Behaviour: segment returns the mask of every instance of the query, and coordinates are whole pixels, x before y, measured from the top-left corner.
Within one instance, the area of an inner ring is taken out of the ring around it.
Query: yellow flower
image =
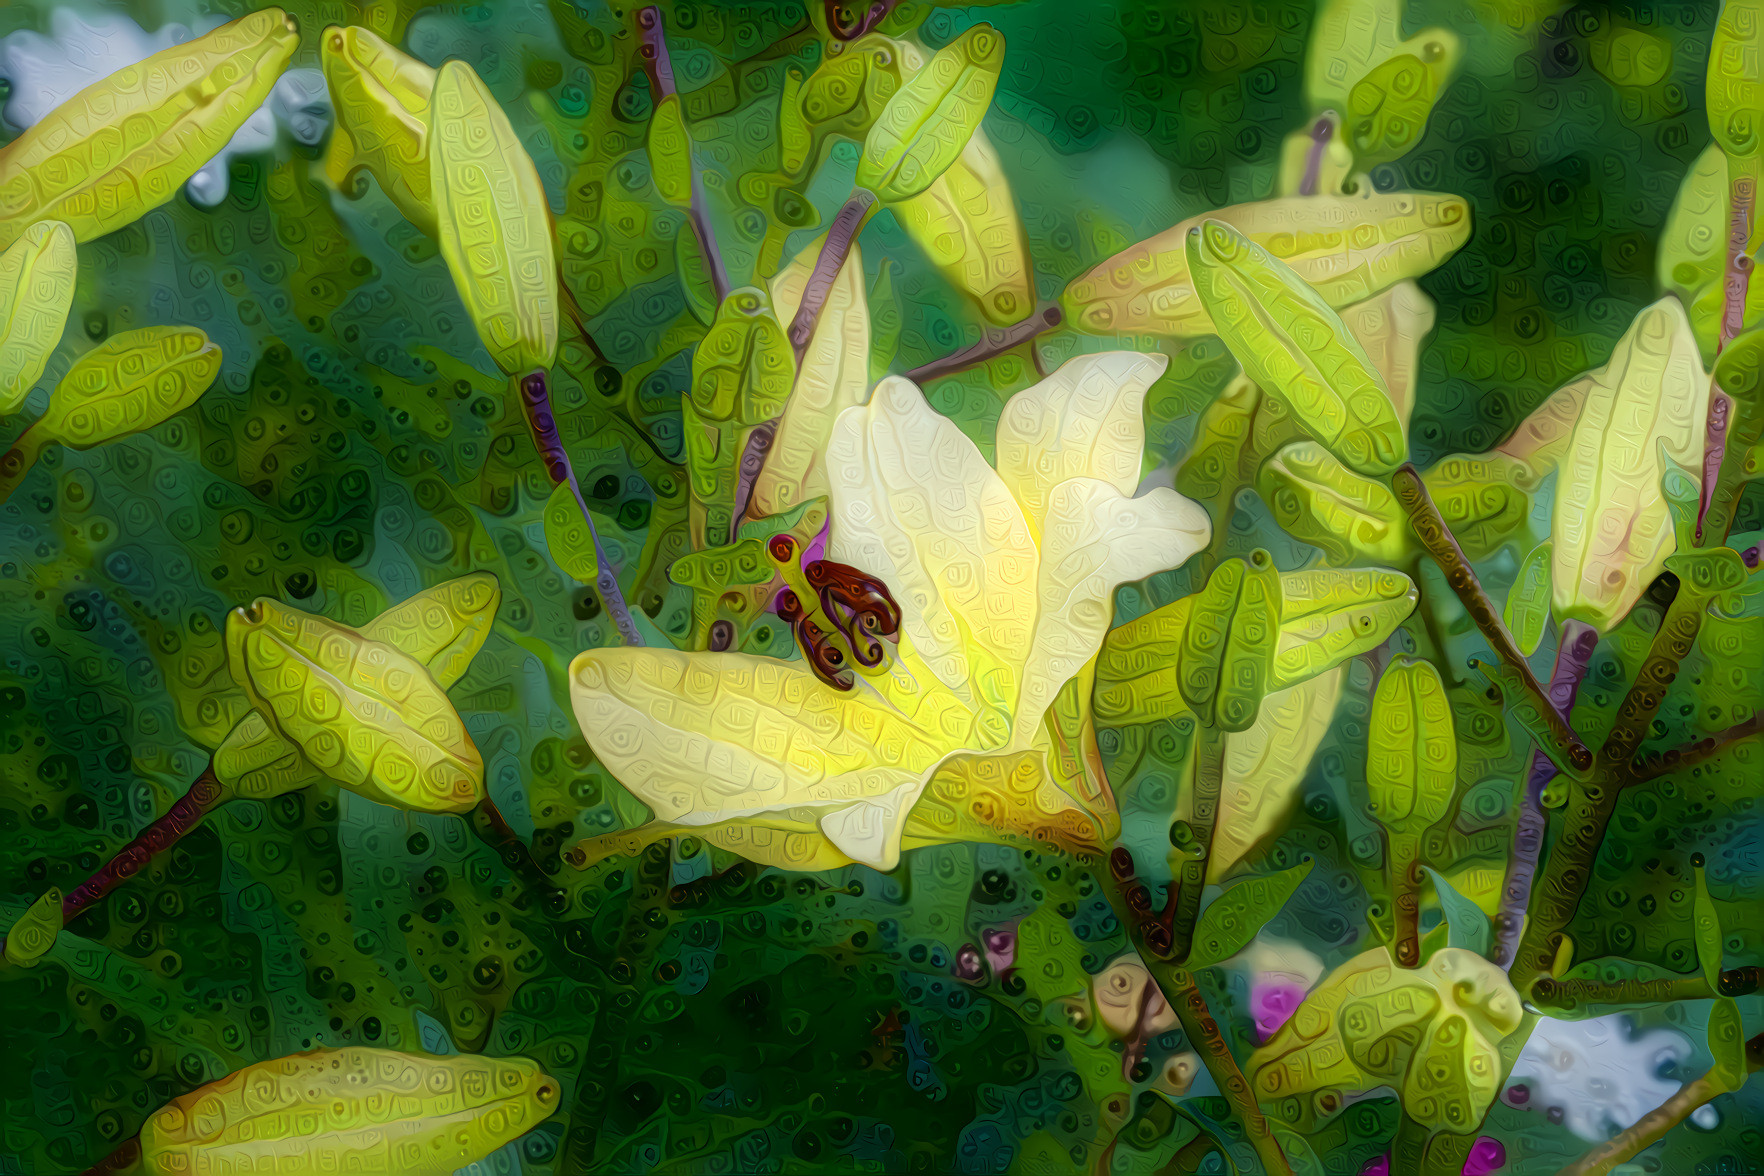
[[[1162,356],[1113,352],[1077,358],[1006,404],[996,431],[997,468],[905,378],[884,379],[867,404],[845,410],[834,425],[825,464],[832,491],[828,559],[860,568],[884,583],[901,609],[898,645],[843,692],[818,678],[807,663],[739,654],[623,648],[587,651],[571,664],[571,696],[582,730],[601,761],[652,809],[663,830],[689,829],[757,860],[823,868],[855,860],[885,870],[897,865],[911,810],[943,767],[951,796],[972,813],[1024,804],[1046,809],[1051,762],[1071,756],[1068,730],[1052,703],[1075,678],[1086,700],[1092,664],[1108,628],[1114,587],[1179,565],[1206,543],[1210,527],[1203,510],[1165,487],[1135,498],[1143,446],[1142,401],[1167,362]]]
[[[320,1049],[255,1064],[176,1099],[148,1119],[140,1139],[143,1168],[153,1176],[212,1176],[240,1172],[396,1172],[406,1176],[446,1176],[485,1157],[528,1131],[558,1109],[559,1086],[533,1063],[521,1058],[493,1059],[474,1055],[430,1056],[375,1048]]]

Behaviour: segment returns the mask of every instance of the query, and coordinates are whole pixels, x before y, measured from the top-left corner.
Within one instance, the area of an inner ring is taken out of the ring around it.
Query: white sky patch
[[[224,17],[210,16],[197,20],[194,27],[169,22],[150,34],[125,14],[97,12],[83,13],[60,6],[50,14],[48,36],[32,30],[19,30],[0,40],[0,74],[10,82],[12,92],[2,112],[6,122],[23,131],[84,88],[159,51],[187,41],[224,23]],[[204,165],[186,185],[186,194],[197,206],[212,207],[227,196],[229,160],[235,155],[271,151],[284,131],[295,143],[313,147],[323,139],[332,118],[330,99],[320,70],[295,69],[286,71],[262,106],[248,118],[222,151]]]
[[[1541,1112],[1560,1107],[1565,1127],[1584,1140],[1599,1142],[1628,1127],[1676,1093],[1683,1083],[1675,1078],[1662,1078],[1660,1073],[1683,1065],[1696,1052],[1689,1039],[1675,1030],[1660,1028],[1632,1036],[1625,1015],[1617,1013],[1582,1021],[1541,1019],[1514,1067],[1508,1086],[1524,1083],[1530,1090],[1529,1106]]]

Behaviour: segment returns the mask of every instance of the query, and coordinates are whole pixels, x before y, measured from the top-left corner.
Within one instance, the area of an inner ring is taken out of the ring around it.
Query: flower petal
[[[1110,625],[1114,587],[1180,565],[1209,542],[1211,525],[1204,509],[1168,488],[1158,488],[1141,498],[1127,499],[1115,487],[1092,478],[1074,478],[1054,488],[1042,541],[1044,552],[1038,584],[1039,612],[1013,731],[1013,748],[1027,747],[1059,689],[1098,653]]]
[[[870,348],[870,324],[863,282],[864,271],[861,254],[856,247],[838,273],[799,368],[797,378],[762,471],[755,483],[747,513],[754,518],[780,513],[829,491],[824,454],[834,421],[843,410],[867,401]],[[811,268],[792,263],[770,285],[777,321],[788,324],[795,316]]]
[[[650,806],[658,820],[702,825],[790,808],[829,809],[890,793],[906,779],[925,779],[948,749],[869,690],[838,691],[821,682],[804,664],[736,653],[707,653],[648,648],[591,649],[575,658],[570,671],[572,704],[581,727],[595,753],[616,778]]]
[[[1094,478],[1110,484],[1123,495],[1131,494],[1140,480],[1144,443],[1142,408],[1146,391],[1168,367],[1168,356],[1116,351],[1075,357],[1039,383],[1014,395],[998,419],[996,454],[998,472],[1017,499],[1038,539],[1056,486],[1074,477]]]
[[[880,576],[902,608],[902,630],[926,665],[981,720],[983,741],[973,750],[987,750],[1006,742],[1035,623],[1038,556],[1028,523],[1004,482],[955,424],[932,409],[914,383],[892,376],[877,386],[868,405],[846,410],[836,423],[828,451],[834,516],[829,557]]]

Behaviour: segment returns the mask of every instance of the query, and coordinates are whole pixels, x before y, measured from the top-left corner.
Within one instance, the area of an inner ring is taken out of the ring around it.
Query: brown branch
[[[939,359],[934,360],[904,373],[904,378],[921,385],[931,380],[986,362],[1034,340],[1040,335],[1061,325],[1065,316],[1057,304],[1045,303],[1034,313],[1015,324],[1000,328],[985,328],[979,341]]]
[[[1723,1092],[1723,1088],[1711,1079],[1711,1071],[1685,1085],[1664,1103],[1630,1127],[1563,1168],[1557,1176],[1604,1176],[1662,1138],[1701,1107]]]
[[[1572,767],[1583,773],[1593,765],[1592,753],[1554,707],[1479,581],[1439,511],[1413,463],[1405,462],[1390,479],[1396,498],[1408,516],[1414,533],[1442,570],[1450,586],[1504,666],[1519,680],[1550,736]]]
[[[1550,1012],[1574,1012],[1592,1006],[1649,1004],[1745,995],[1758,990],[1760,968],[1745,967],[1721,972],[1716,990],[1711,990],[1703,975],[1673,976],[1648,980],[1626,979],[1611,983],[1593,980],[1560,980],[1550,977],[1539,978],[1530,990],[1533,1003]]]
[[[1764,732],[1764,709],[1753,713],[1749,718],[1722,731],[1664,752],[1647,753],[1633,764],[1630,785],[1645,783],[1666,775],[1698,766],[1727,752],[1737,743]]]
[[[1494,920],[1495,942],[1491,960],[1503,968],[1512,962],[1523,925],[1547,825],[1541,801],[1543,789],[1555,774],[1554,764],[1543,750],[1535,749],[1516,821],[1513,851],[1508,864],[1499,913]],[[1564,721],[1568,718],[1598,642],[1598,632],[1586,623],[1570,619],[1563,624],[1547,696]]]

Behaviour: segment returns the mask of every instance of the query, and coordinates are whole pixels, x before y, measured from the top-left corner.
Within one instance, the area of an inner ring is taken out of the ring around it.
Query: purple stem
[[[1543,789],[1556,774],[1554,764],[1542,750],[1534,750],[1516,827],[1514,847],[1503,889],[1501,907],[1495,921],[1496,941],[1491,961],[1504,968],[1512,962],[1518,944],[1545,833],[1546,820],[1541,801]],[[1597,630],[1586,623],[1572,619],[1565,622],[1547,694],[1550,702],[1566,723],[1598,640]]]
[[[1321,168],[1324,151],[1335,131],[1335,116],[1333,112],[1325,112],[1314,124],[1311,131],[1312,144],[1307,153],[1306,167],[1300,185],[1299,194],[1305,196],[1315,195],[1320,182]]]
[[[837,12],[846,6],[844,0],[822,0],[829,30],[836,39],[848,42],[871,32],[882,22],[897,4],[899,0],[873,0],[862,19],[857,24],[848,29],[841,27],[837,19]]]
[[[791,322],[787,333],[799,366],[806,351],[835,280],[847,257],[869,210],[876,200],[875,194],[860,188],[845,204],[832,221],[813,269],[806,283],[796,315]]]
[[[649,71],[656,103],[678,93],[666,43],[661,9],[652,5],[638,10],[637,22],[641,38],[640,55]],[[729,278],[706,209],[706,201],[699,169],[691,166],[689,218],[702,253],[718,304],[726,298],[730,288]]]
[[[62,904],[63,926],[68,924],[141,870],[158,854],[169,848],[200,824],[207,814],[230,797],[215,775],[211,764],[170,808],[77,888],[65,895]],[[4,948],[5,938],[0,936],[0,951]]]
[[[597,569],[594,585],[626,646],[642,646],[644,642],[636,627],[600,541],[589,509],[581,492],[566,450],[559,435],[551,405],[546,374],[537,370],[520,379],[520,399],[536,446],[554,485],[567,484],[587,526],[594,549]]]
[[[741,459],[738,471],[738,479],[731,525],[738,530],[742,519],[745,517],[753,489],[774,441],[780,418],[774,418],[755,427],[749,434]]]
[[[1700,547],[1703,543],[1704,522],[1715,492],[1721,465],[1725,455],[1727,434],[1732,418],[1733,401],[1718,387],[1713,390],[1708,407],[1700,499],[1694,538]]]
[[[1740,552],[1740,557],[1748,569],[1756,570],[1764,560],[1764,543],[1760,543]]]
[[[1060,325],[1063,321],[1063,312],[1058,305],[1049,303],[1042,306],[1038,312],[1015,324],[1000,328],[984,328],[981,340],[967,347],[904,373],[906,378],[918,384],[988,361],[1033,340],[1039,335]]]

